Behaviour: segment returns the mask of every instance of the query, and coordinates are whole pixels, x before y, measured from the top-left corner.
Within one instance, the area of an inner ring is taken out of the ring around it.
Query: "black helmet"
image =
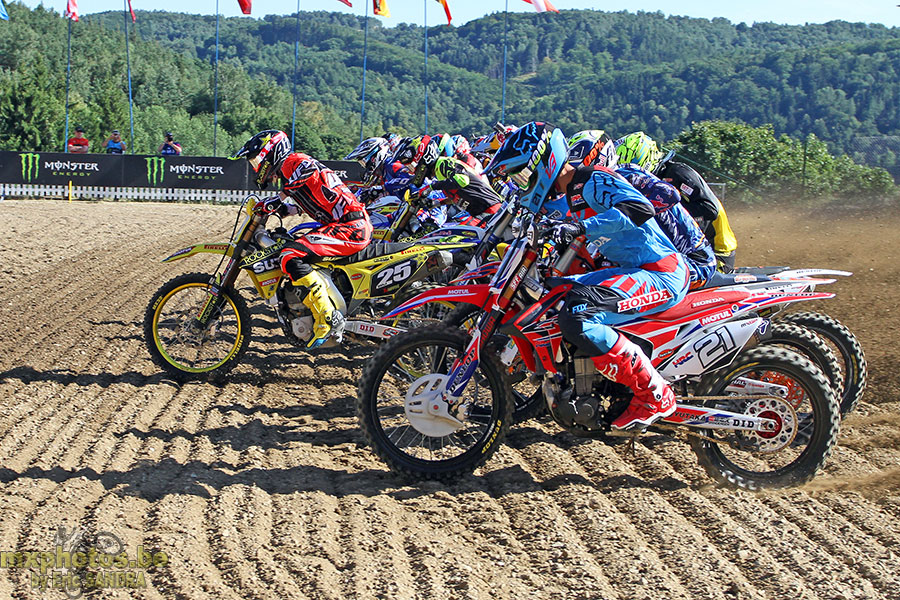
[[[255,135],[251,138],[237,151],[231,157],[232,159],[247,158],[256,175],[255,182],[259,189],[264,190],[268,185],[269,178],[273,170],[277,171],[291,152],[291,146],[287,136],[284,132],[277,130],[266,130]]]
[[[364,173],[362,182],[364,186],[370,186],[374,184],[378,174],[381,170],[388,157],[389,149],[388,151],[389,142],[382,137],[374,137],[366,139],[362,142],[349,154],[345,158],[348,160],[356,160],[364,169]]]

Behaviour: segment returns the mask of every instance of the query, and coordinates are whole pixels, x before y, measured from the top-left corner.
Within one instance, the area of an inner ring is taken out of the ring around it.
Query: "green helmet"
[[[662,155],[655,142],[642,131],[629,134],[620,139],[615,142],[616,151],[619,157],[618,164],[624,164],[633,163],[649,171],[653,171],[660,159]]]

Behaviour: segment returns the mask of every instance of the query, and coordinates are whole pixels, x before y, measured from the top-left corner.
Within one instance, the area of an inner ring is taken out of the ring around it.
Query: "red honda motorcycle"
[[[504,334],[540,389],[551,417],[562,427],[576,435],[610,441],[641,433],[611,431],[610,423],[627,408],[633,392],[598,373],[591,359],[563,340],[557,321],[558,310],[574,281],[553,276],[566,271],[577,253],[571,249],[550,269],[538,259],[552,230],[541,226],[529,212],[519,212],[519,231],[489,283],[431,289],[398,306],[388,317],[431,302],[446,301],[476,305],[482,311],[469,331],[442,324],[405,332],[384,343],[365,365],[359,386],[357,406],[361,428],[376,453],[396,472],[420,478],[451,480],[482,465],[502,443],[510,425],[514,403],[511,384],[492,338]],[[807,359],[782,347],[755,346],[771,324],[758,313],[774,305],[829,298],[834,294],[799,291],[786,287],[776,290],[715,290],[691,293],[676,307],[616,327],[641,347],[677,393],[678,405],[675,413],[647,429],[687,439],[709,476],[723,484],[750,489],[782,487],[807,482],[821,469],[836,443],[840,416],[834,392],[822,372]]]

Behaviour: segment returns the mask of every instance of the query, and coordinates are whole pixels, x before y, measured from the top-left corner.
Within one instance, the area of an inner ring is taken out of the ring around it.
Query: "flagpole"
[[[130,135],[130,143],[129,147],[133,155],[134,152],[134,130],[133,107],[132,81],[130,63],[130,53],[128,27],[128,19],[127,0],[123,0],[123,15],[125,22],[126,55],[127,65],[127,76],[129,103]]]
[[[366,4],[365,22],[364,31],[364,50],[363,73],[362,83],[361,104],[360,140],[361,144],[363,140],[363,130],[365,115],[366,76],[367,72],[367,49],[368,27],[368,17],[369,0],[364,0]]]
[[[69,94],[70,82],[71,60],[71,27],[72,19],[67,17],[68,24],[67,45],[67,58],[66,81],[65,119],[65,128],[63,144],[64,144],[64,152],[68,152],[68,146],[69,114]]]
[[[500,122],[505,124],[505,110],[506,94],[507,72],[507,47],[508,25],[508,0],[506,0],[505,6],[504,27],[504,49],[502,87],[502,96],[501,115]]]
[[[425,32],[424,39],[424,88],[425,112],[424,127],[425,129],[423,133],[427,135],[428,131],[428,42],[427,19],[427,4],[428,0],[423,0],[424,12],[424,28]]]
[[[217,157],[217,124],[218,102],[218,74],[219,52],[219,2],[216,0],[216,29],[215,33],[216,37],[215,44],[214,86],[214,142],[213,155]]]
[[[292,117],[291,140],[292,151],[295,147],[295,131],[296,115],[297,93],[297,82],[299,58],[300,17],[300,0],[297,0],[297,16],[296,20],[295,53],[293,84],[293,102]]]

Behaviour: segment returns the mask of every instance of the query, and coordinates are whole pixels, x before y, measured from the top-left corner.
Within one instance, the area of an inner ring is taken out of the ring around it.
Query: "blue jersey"
[[[581,217],[588,239],[598,246],[601,253],[609,260],[623,267],[638,267],[659,261],[677,251],[673,244],[661,230],[653,218],[654,210],[651,202],[622,177],[603,167],[579,167],[567,189],[566,197],[572,214]],[[632,216],[637,214],[643,215],[639,225]]]
[[[110,139],[106,144],[106,152],[109,154],[123,154],[125,146],[121,139],[119,142]]]
[[[656,212],[655,220],[677,250],[687,258],[692,271],[692,279],[705,283],[715,268],[715,257],[712,247],[700,228],[682,204],[679,191],[673,186],[634,164],[617,167],[616,172],[627,180],[651,202]]]
[[[403,198],[403,193],[410,187],[413,175],[403,164],[397,161],[393,162],[387,161],[384,167],[384,189],[387,194]]]

